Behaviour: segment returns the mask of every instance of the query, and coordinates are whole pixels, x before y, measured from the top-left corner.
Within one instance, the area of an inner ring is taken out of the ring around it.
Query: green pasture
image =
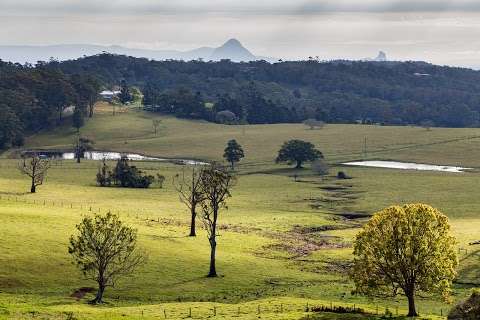
[[[425,202],[437,207],[449,216],[457,239],[461,260],[458,279],[454,285],[453,302],[468,296],[470,289],[478,286],[479,264],[478,249],[468,243],[480,239],[480,201],[478,186],[479,173],[475,170],[460,174],[343,167],[340,161],[366,158],[385,159],[480,167],[479,129],[425,129],[413,127],[392,127],[341,125],[329,125],[321,130],[309,130],[302,125],[294,124],[247,126],[226,126],[159,116],[163,121],[157,136],[153,134],[151,115],[135,109],[128,109],[113,116],[108,112],[101,112],[82,129],[82,134],[93,137],[99,150],[129,151],[164,157],[220,160],[227,140],[235,138],[244,146],[246,157],[238,169],[238,179],[227,211],[221,211],[218,245],[218,279],[207,279],[209,246],[200,221],[198,238],[187,237],[189,217],[186,209],[180,202],[172,184],[173,176],[190,167],[166,163],[138,162],[140,168],[151,173],[161,173],[167,177],[163,188],[137,189],[101,188],[94,185],[99,163],[95,161],[57,161],[50,170],[47,179],[36,194],[29,194],[29,181],[18,172],[13,150],[5,152],[0,162],[0,319],[187,319],[235,319],[363,319],[380,317],[387,309],[395,316],[405,314],[405,301],[401,298],[368,298],[351,294],[353,287],[347,274],[352,257],[351,243],[358,229],[370,214],[388,205],[412,202]],[[86,304],[94,293],[81,291],[95,284],[84,280],[67,253],[68,239],[83,215],[109,211],[119,214],[123,220],[139,230],[139,246],[148,253],[148,262],[132,276],[119,281],[115,288],[106,288],[106,305],[95,307]],[[331,166],[330,175],[323,180],[308,169],[297,171],[272,162],[282,142],[293,138],[309,140],[322,150]],[[68,149],[75,136],[75,131],[66,126],[55,131],[42,133],[28,139],[26,148]],[[431,295],[418,299],[418,311],[427,318],[442,318],[452,306]],[[363,308],[369,315],[322,313],[310,312],[311,306],[328,305]],[[354,179],[338,181],[334,174],[342,169]]]

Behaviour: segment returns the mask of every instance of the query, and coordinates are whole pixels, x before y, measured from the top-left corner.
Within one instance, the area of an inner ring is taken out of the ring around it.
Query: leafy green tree
[[[357,235],[354,244],[354,263],[351,275],[355,283],[356,292],[369,295],[392,294],[402,293],[408,298],[408,316],[417,316],[415,304],[415,296],[421,292],[437,292],[448,298],[451,283],[456,275],[455,269],[458,263],[455,247],[456,241],[451,232],[448,218],[436,209],[424,204],[410,204],[402,206],[393,206],[376,213]]]
[[[131,166],[128,162],[128,160],[126,157],[122,157],[122,158],[118,160],[116,165],[113,171],[111,176],[113,181],[116,186],[127,188],[149,188],[155,179],[155,177],[151,175],[146,174],[135,166]]]
[[[123,104],[125,104],[132,101],[132,95],[128,86],[125,80],[122,80],[121,85],[120,93],[118,97],[119,97],[120,102]]]
[[[83,127],[85,122],[84,117],[82,110],[78,107],[75,107],[74,112],[72,117],[72,121],[73,127],[75,127],[78,133],[81,127]]]
[[[102,303],[105,289],[109,286],[114,286],[119,277],[133,274],[136,268],[145,261],[145,255],[137,250],[137,231],[121,222],[118,216],[110,213],[105,215],[95,214],[95,217],[85,217],[76,227],[79,234],[70,236],[70,243],[68,251],[72,256],[75,262],[86,278],[97,282],[98,288],[96,296],[91,302],[92,304]]]
[[[85,153],[93,148],[94,141],[86,137],[82,137],[79,135],[77,135],[77,139],[74,146],[74,153],[77,163],[81,163],[81,158],[83,158]]]
[[[1,122],[0,131],[0,150],[6,147],[17,146],[23,144],[23,124],[21,120],[17,116],[15,112],[11,110],[8,106],[0,104],[0,124]]]
[[[224,151],[224,156],[223,154],[224,159],[230,163],[231,165],[232,170],[234,169],[235,163],[239,162],[243,157],[244,159],[244,152],[240,144],[234,139],[233,139],[229,141],[228,140],[227,146]]]
[[[210,260],[210,265],[208,277],[217,277],[216,265],[217,227],[218,218],[221,208],[227,208],[227,199],[231,197],[231,189],[235,182],[235,177],[227,170],[223,167],[217,164],[213,164],[203,169],[200,175],[201,183],[200,182],[201,189],[204,199],[202,202],[202,218],[207,234],[211,249]]]
[[[323,154],[319,150],[315,149],[315,147],[312,143],[299,140],[291,140],[284,143],[278,153],[276,160],[277,163],[282,162],[296,162],[296,169],[302,168],[302,164],[307,161],[314,161],[323,158]]]

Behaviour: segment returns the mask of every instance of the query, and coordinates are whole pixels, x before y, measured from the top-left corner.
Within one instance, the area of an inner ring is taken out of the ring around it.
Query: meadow
[[[196,238],[187,237],[189,216],[172,185],[173,176],[189,167],[169,163],[137,162],[138,167],[152,173],[161,173],[167,178],[163,188],[140,189],[100,188],[94,184],[99,163],[95,161],[57,161],[50,170],[46,181],[36,194],[27,193],[30,182],[17,171],[16,149],[5,152],[0,159],[0,319],[154,319],[207,318],[234,319],[350,319],[375,318],[388,310],[395,316],[405,314],[405,301],[401,298],[369,298],[352,294],[353,285],[347,276],[352,257],[352,240],[364,221],[375,211],[392,204],[423,202],[433,205],[449,216],[457,239],[461,260],[458,278],[454,285],[453,302],[465,297],[477,286],[480,267],[476,248],[468,243],[480,239],[480,199],[477,188],[480,163],[480,129],[453,129],[348,125],[328,125],[322,130],[311,130],[300,124],[228,126],[149,114],[134,108],[118,109],[114,117],[108,105],[100,105],[96,116],[81,129],[82,134],[95,140],[95,148],[99,150],[126,151],[168,158],[220,160],[227,140],[234,138],[244,147],[246,157],[238,168],[238,180],[227,210],[221,213],[218,246],[218,279],[207,279],[209,244],[202,228]],[[67,253],[68,239],[83,216],[96,212],[109,212],[119,214],[124,221],[139,230],[139,245],[148,253],[149,261],[131,277],[122,279],[115,288],[107,288],[105,305],[96,308],[86,303],[94,294],[87,289],[95,284],[84,280]],[[323,152],[331,167],[329,176],[323,179],[307,169],[297,170],[272,162],[283,141],[295,138],[310,141]],[[385,159],[473,167],[471,171],[462,174],[345,167],[340,162],[360,159]],[[76,130],[65,126],[27,138],[26,149],[71,149]],[[418,300],[418,311],[426,318],[442,318],[452,306],[433,296],[424,296]],[[368,311],[370,316],[309,312],[316,305],[356,307]],[[338,181],[335,176],[341,169],[354,179]],[[153,130],[152,118],[162,119],[157,135]]]

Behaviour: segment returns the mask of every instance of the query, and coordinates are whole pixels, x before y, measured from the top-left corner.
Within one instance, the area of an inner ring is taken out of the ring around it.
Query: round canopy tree
[[[103,294],[107,286],[113,286],[119,277],[133,274],[134,270],[145,261],[146,256],[136,248],[137,240],[137,231],[122,222],[117,215],[109,213],[105,215],[95,214],[95,217],[84,217],[80,224],[76,225],[79,234],[70,236],[70,244],[68,251],[72,256],[75,262],[87,279],[93,280],[98,283],[98,289],[96,297],[90,302],[94,304],[103,302]]]
[[[232,169],[233,171],[234,167],[235,163],[239,162],[243,157],[244,159],[244,153],[243,149],[239,143],[234,139],[233,139],[229,141],[228,142],[226,149],[225,147],[223,158],[230,163]]]
[[[408,298],[408,316],[416,316],[415,297],[418,292],[439,293],[448,298],[451,283],[456,275],[455,269],[458,263],[455,247],[456,240],[451,233],[448,218],[440,212],[430,206],[422,204],[410,204],[402,206],[393,206],[376,213],[357,235],[354,244],[354,264],[352,272],[352,277],[355,283],[357,293],[374,295],[403,294]]]
[[[299,140],[291,140],[284,143],[278,153],[276,160],[277,163],[282,162],[296,162],[296,169],[302,168],[302,164],[307,161],[314,161],[323,158],[323,154],[319,150],[315,149],[315,147],[312,143]]]

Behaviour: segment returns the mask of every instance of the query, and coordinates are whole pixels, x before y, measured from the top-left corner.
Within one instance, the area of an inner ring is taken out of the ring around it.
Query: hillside
[[[459,174],[348,167],[339,165],[341,161],[363,158],[403,160],[480,168],[479,129],[435,129],[429,131],[418,127],[391,127],[356,125],[328,125],[322,130],[311,130],[300,124],[252,125],[219,125],[203,121],[178,119],[170,116],[154,116],[162,122],[156,136],[153,131],[151,114],[134,108],[124,107],[113,116],[110,105],[97,105],[97,111],[80,133],[96,140],[95,148],[103,150],[132,151],[158,156],[220,160],[227,140],[235,137],[244,148],[246,156],[238,168],[238,184],[234,187],[228,211],[222,211],[218,253],[219,279],[204,278],[208,264],[208,242],[202,229],[196,240],[186,237],[188,214],[171,183],[174,176],[189,168],[166,163],[136,162],[139,167],[153,174],[160,172],[167,178],[164,188],[138,189],[98,188],[93,181],[99,165],[96,161],[57,161],[36,194],[27,194],[28,180],[15,169],[17,160],[0,158],[0,207],[2,243],[0,263],[5,266],[0,273],[2,316],[13,319],[22,319],[30,316],[60,319],[70,316],[80,319],[155,319],[159,317],[174,319],[188,318],[207,319],[215,314],[221,319],[306,319],[371,319],[386,312],[405,314],[404,298],[371,299],[351,294],[353,286],[348,277],[352,240],[363,220],[350,218],[355,213],[362,217],[393,203],[422,202],[432,204],[449,216],[462,251],[458,278],[453,287],[455,301],[462,299],[478,281],[476,251],[468,243],[480,238],[478,212],[480,205],[477,193],[478,171]],[[149,262],[133,276],[125,279],[106,291],[106,305],[97,308],[86,303],[93,295],[87,289],[95,284],[84,280],[73,264],[67,252],[68,238],[83,215],[109,211],[119,214],[122,219],[139,230],[139,245],[149,253]],[[313,142],[324,153],[330,165],[330,174],[323,180],[308,169],[298,171],[272,161],[283,140],[298,138]],[[76,132],[68,125],[27,138],[26,148],[66,149],[71,147]],[[418,299],[419,312],[427,319],[442,319],[450,307],[437,298],[428,296]],[[364,316],[306,312],[307,306],[354,306],[370,313]],[[334,177],[339,170],[345,171],[354,179],[339,181]],[[367,137],[367,155],[363,151],[363,137]]]
[[[250,123],[272,123],[301,122],[309,117],[331,123],[381,123],[389,125],[419,124],[426,122],[445,127],[473,127],[478,125],[480,106],[480,72],[466,69],[437,66],[420,62],[363,62],[341,61],[326,62],[308,61],[286,62],[272,64],[260,61],[247,63],[195,61],[191,62],[169,61],[160,62],[106,54],[62,63],[58,67],[66,74],[88,73],[97,75],[106,86],[114,85],[125,79],[128,84],[140,87],[145,94],[146,104],[157,106],[161,112],[168,112],[185,117],[199,117],[210,121],[215,120],[215,114],[226,109],[233,112],[237,118]],[[184,101],[193,100],[214,103],[214,109],[207,110]],[[182,101],[175,108],[170,108],[172,101]]]
[[[101,54],[70,61],[42,63],[32,66],[0,62],[0,94],[4,97],[0,103],[0,118],[4,124],[0,129],[0,149],[22,145],[25,136],[46,129],[52,129],[64,122],[64,116],[76,110],[78,115],[91,117],[100,91],[122,85],[136,91],[148,110],[161,114],[168,114],[181,118],[206,120],[210,122],[244,124],[299,123],[309,118],[328,123],[355,123],[391,125],[420,125],[426,127],[479,127],[480,111],[480,72],[467,69],[442,67],[419,62],[358,62],[346,61],[320,62],[313,60],[270,64],[264,61],[237,63],[227,60],[216,62],[190,61],[159,61],[109,54]],[[218,55],[229,54],[232,48],[241,48],[241,54],[249,55],[237,41],[233,40],[217,51]]]

